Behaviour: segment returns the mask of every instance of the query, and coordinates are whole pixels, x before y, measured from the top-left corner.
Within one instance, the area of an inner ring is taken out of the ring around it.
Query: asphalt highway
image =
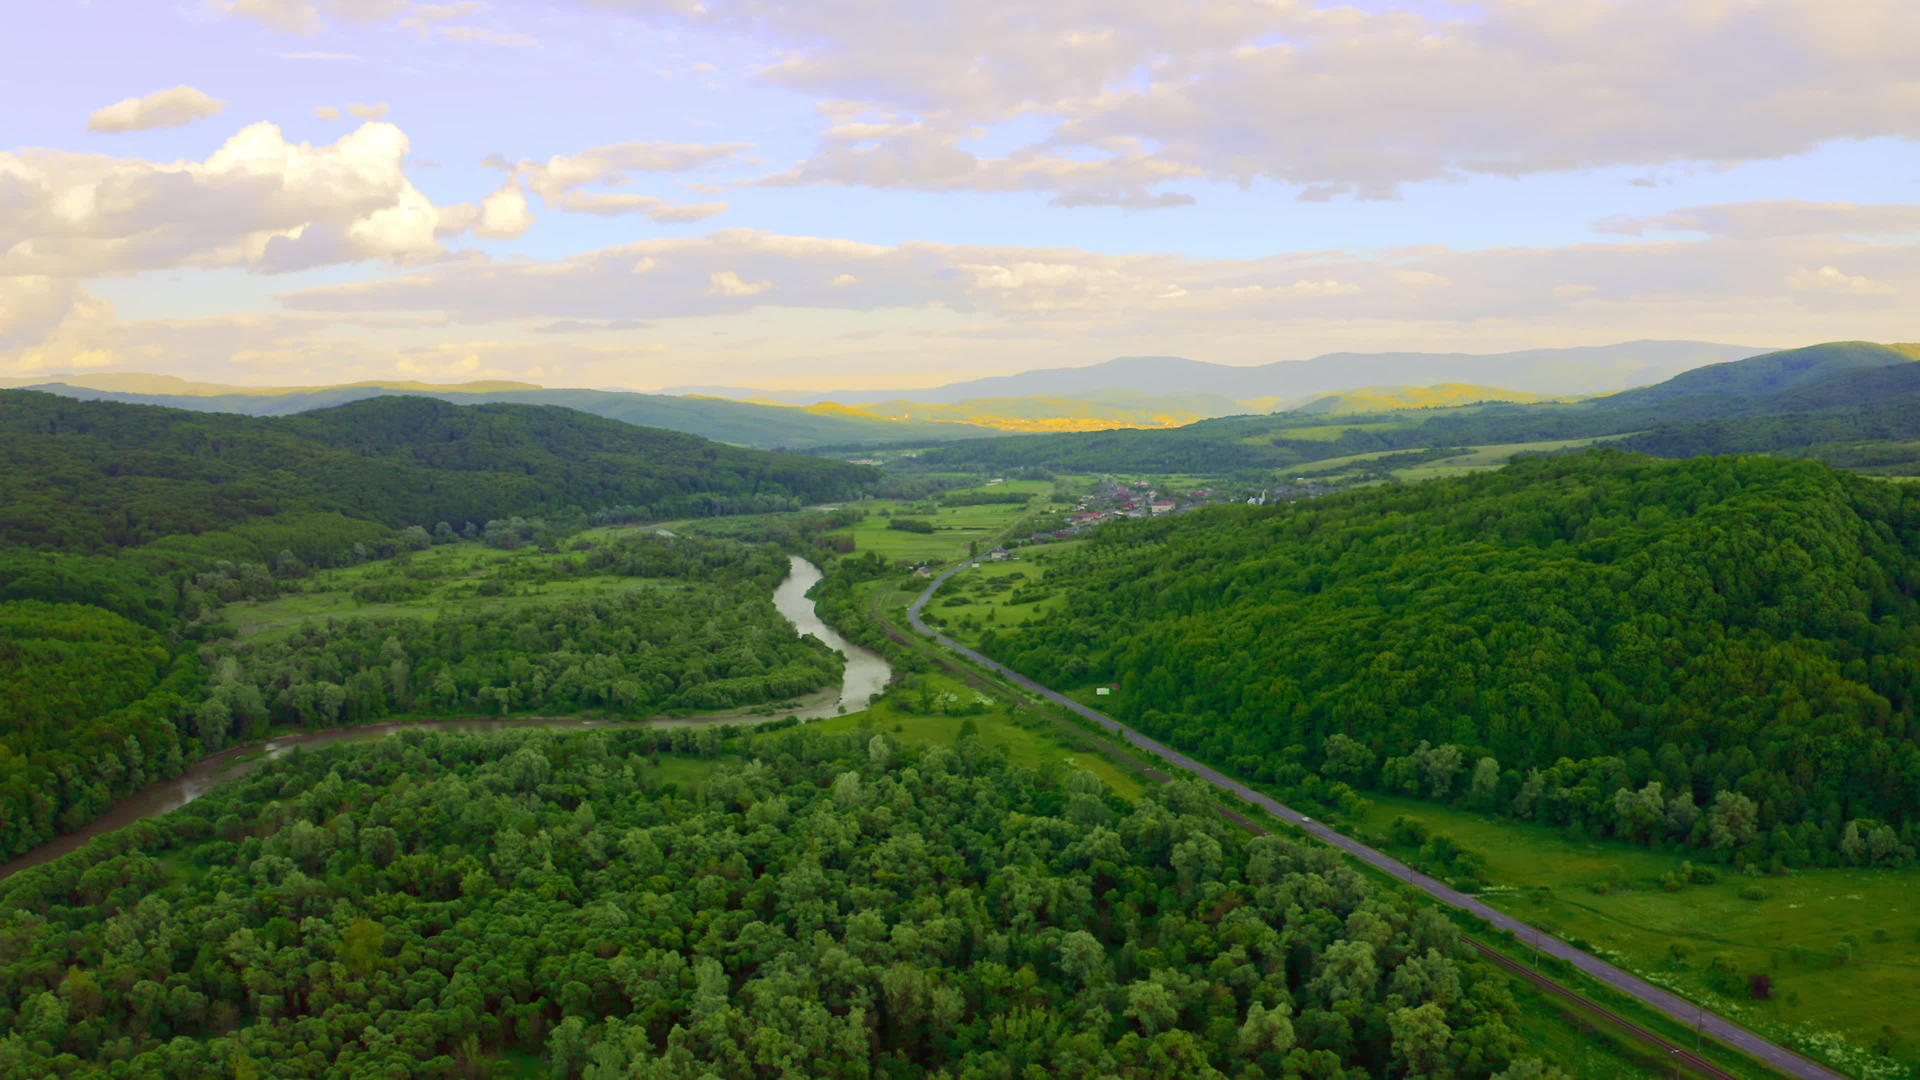
[[[922,617],[924,607],[947,578],[979,560],[969,560],[941,572],[907,609],[912,628],[1030,692],[1071,711],[1170,764],[1236,796],[1423,891],[1453,908],[1466,911],[1573,965],[1593,977],[1691,1027],[1695,1027],[1779,1070],[1783,1075],[1814,1080],[1842,1080],[1844,1075],[1796,1054],[1601,959],[1425,875],[1383,853],[1338,832],[1213,769],[956,642],[926,625]]]

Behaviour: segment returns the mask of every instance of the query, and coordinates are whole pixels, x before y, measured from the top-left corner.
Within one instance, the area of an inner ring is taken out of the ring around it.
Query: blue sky
[[[1838,338],[1908,339],[1920,225],[1920,81],[1910,72],[1920,15],[1892,0],[1677,5],[1659,0],[1429,3],[922,3],[601,0],[428,4],[405,0],[54,0],[15,20],[6,55],[12,88],[0,149],[0,378],[83,370],[145,370],[264,385],[370,378],[522,378],[553,385],[907,386],[1147,352],[1253,364],[1341,349],[1498,350],[1661,336],[1787,345]]]

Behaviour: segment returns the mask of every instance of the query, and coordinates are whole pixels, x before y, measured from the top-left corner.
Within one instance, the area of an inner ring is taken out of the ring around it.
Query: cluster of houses
[[[1318,497],[1331,491],[1331,487],[1303,479],[1262,490],[1256,494],[1226,493],[1204,488],[1178,495],[1157,491],[1147,480],[1125,484],[1107,479],[1095,492],[1080,499],[1074,510],[1066,516],[1066,526],[1061,529],[1033,534],[1033,543],[1070,538],[1107,521],[1125,518],[1140,518],[1186,512],[1204,506],[1227,501],[1243,501],[1253,506]]]

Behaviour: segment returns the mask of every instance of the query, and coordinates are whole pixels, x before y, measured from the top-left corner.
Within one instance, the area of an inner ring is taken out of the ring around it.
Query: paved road
[[[977,559],[953,566],[936,577],[908,608],[909,624],[918,632],[932,636],[938,643],[997,673],[1011,683],[1070,710],[1136,746],[1264,810],[1418,888],[1451,907],[1471,913],[1568,962],[1597,979],[1690,1026],[1696,1026],[1790,1076],[1816,1080],[1842,1080],[1843,1075],[1800,1056],[1605,961],[1425,875],[1383,853],[1350,838],[1209,767],[960,644],[927,626],[921,617],[926,603],[948,578]]]

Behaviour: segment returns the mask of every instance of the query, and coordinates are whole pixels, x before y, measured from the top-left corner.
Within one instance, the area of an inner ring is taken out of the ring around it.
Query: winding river
[[[402,730],[473,731],[522,730],[592,730],[639,726],[677,726],[717,722],[762,723],[789,717],[811,720],[863,709],[891,679],[891,668],[882,657],[845,639],[820,619],[807,593],[824,575],[816,565],[793,555],[789,575],[774,589],[773,602],[801,636],[813,635],[847,660],[838,694],[829,689],[810,695],[796,708],[758,715],[744,711],[691,719],[668,718],[628,721],[615,721],[561,717],[508,719],[478,718],[393,722],[276,736],[263,744],[234,747],[201,759],[178,777],[147,786],[117,802],[103,815],[77,831],[59,837],[0,866],[0,879],[77,849],[92,838],[171,811],[297,747],[314,747],[386,736]]]

